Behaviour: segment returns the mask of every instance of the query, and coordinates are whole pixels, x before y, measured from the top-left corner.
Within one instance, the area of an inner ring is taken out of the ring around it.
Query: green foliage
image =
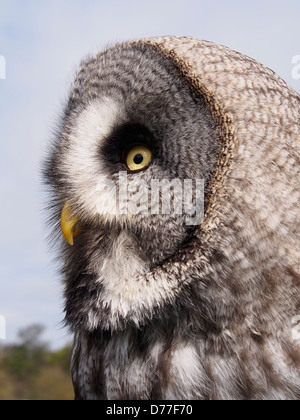
[[[70,367],[71,349],[69,346],[54,352],[49,350],[48,346],[39,339],[44,329],[41,325],[33,325],[20,331],[19,336],[20,342],[17,344],[0,348],[0,400],[72,400],[74,396],[70,373]]]

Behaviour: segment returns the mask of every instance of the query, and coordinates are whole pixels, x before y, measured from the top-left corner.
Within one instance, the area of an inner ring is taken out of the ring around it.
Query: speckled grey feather
[[[300,314],[299,286],[300,282],[300,96],[273,72],[255,61],[229,49],[212,43],[181,37],[160,37],[117,45],[82,63],[72,88],[58,134],[45,167],[46,178],[52,189],[52,219],[57,238],[58,219],[66,201],[83,221],[84,231],[72,247],[60,241],[65,286],[66,322],[75,334],[72,367],[76,399],[300,399],[300,341],[294,333],[293,319]],[[97,211],[105,200],[111,205],[110,192],[100,187],[106,178],[118,182],[118,173],[124,169],[118,157],[120,130],[125,128],[149,141],[155,151],[152,163],[146,171],[127,175],[131,180],[137,177],[148,183],[153,179],[205,178],[205,216],[200,226],[192,228],[185,225],[185,215],[118,215],[99,218]]]

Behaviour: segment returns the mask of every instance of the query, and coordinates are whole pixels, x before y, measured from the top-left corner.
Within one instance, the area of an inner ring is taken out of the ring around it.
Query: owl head
[[[100,326],[117,327],[130,319],[138,324],[153,311],[163,290],[152,291],[152,286],[145,287],[138,277],[160,267],[176,255],[193,237],[201,222],[207,205],[206,193],[216,167],[219,136],[214,118],[208,105],[200,94],[192,88],[176,64],[150,46],[137,43],[119,45],[83,62],[71,90],[69,99],[45,171],[47,179],[52,188],[54,198],[52,220],[56,220],[64,262],[63,271],[66,279],[67,317],[72,323],[84,325],[90,330]],[[61,226],[66,242],[59,231]],[[170,285],[175,292],[177,285]]]
[[[299,336],[296,329],[300,313],[300,226],[299,222],[300,184],[300,97],[275,73],[252,59],[220,45],[185,37],[160,37],[116,45],[83,62],[72,85],[60,124],[45,164],[44,176],[51,189],[50,222],[53,227],[52,238],[61,261],[65,290],[66,322],[75,333],[72,364],[76,398],[141,398],[274,399],[299,399]]]
[[[123,329],[127,324],[140,326],[156,322],[178,323],[179,319],[202,333],[216,335],[222,343],[230,337],[220,333],[237,324],[237,331],[260,331],[262,318],[259,314],[264,311],[263,329],[268,331],[271,319],[279,318],[282,329],[297,312],[294,297],[296,288],[294,279],[299,277],[299,232],[297,218],[299,211],[299,172],[295,163],[299,156],[299,95],[288,87],[275,73],[253,60],[227,48],[207,42],[177,37],[163,37],[116,45],[82,62],[71,89],[44,171],[52,196],[50,207],[55,243],[61,257],[65,285],[66,321],[74,329],[95,330]],[[293,283],[293,287],[283,287],[287,283]],[[270,280],[274,287],[268,288]]]

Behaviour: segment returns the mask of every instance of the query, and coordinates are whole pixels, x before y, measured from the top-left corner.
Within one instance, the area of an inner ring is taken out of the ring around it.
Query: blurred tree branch
[[[35,324],[21,330],[18,335],[20,343],[8,346],[3,346],[0,353],[0,400],[10,399],[11,400],[23,399],[40,400],[58,400],[73,399],[73,389],[69,370],[71,353],[71,348],[68,346],[55,352],[49,350],[48,344],[42,341],[41,337],[44,331],[44,327],[39,324]]]

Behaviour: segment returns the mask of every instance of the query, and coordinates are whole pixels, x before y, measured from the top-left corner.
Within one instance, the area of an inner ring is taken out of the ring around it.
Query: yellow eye
[[[131,149],[127,155],[126,162],[127,166],[130,171],[138,171],[143,169],[147,167],[151,162],[152,157],[152,153],[150,149],[149,149],[145,146],[139,145],[141,146],[136,146]]]

